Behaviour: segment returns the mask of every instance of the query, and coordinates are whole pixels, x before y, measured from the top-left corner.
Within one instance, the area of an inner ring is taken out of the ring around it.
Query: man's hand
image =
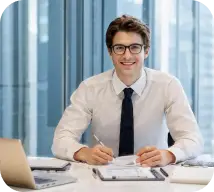
[[[136,162],[141,164],[142,166],[147,167],[164,166],[175,162],[175,156],[170,151],[166,150],[160,150],[155,147],[151,146],[152,147],[145,147],[139,150],[137,154],[135,155],[139,156],[136,161]]]
[[[113,153],[112,149],[104,146],[98,145],[94,146],[96,147],[90,148],[85,148],[87,147],[82,148],[74,154],[74,159],[78,161],[82,161],[92,165],[104,165],[108,163],[108,162],[113,160]]]

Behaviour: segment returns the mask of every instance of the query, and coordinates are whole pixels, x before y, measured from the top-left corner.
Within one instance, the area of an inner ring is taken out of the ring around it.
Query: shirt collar
[[[134,91],[136,93],[137,93],[140,97],[142,93],[145,86],[146,78],[145,79],[146,73],[145,75],[145,71],[142,67],[141,74],[140,78],[135,82],[135,83],[130,86]],[[119,78],[117,75],[116,71],[114,69],[112,81],[114,89],[117,95],[118,95],[126,88],[128,88]]]

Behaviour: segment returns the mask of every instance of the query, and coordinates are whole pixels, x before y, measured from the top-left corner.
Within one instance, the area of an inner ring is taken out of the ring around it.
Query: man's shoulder
[[[106,71],[102,73],[92,76],[88,78],[83,81],[87,86],[91,86],[96,85],[96,86],[107,83],[111,80],[112,80],[113,73],[113,69]]]
[[[169,73],[154,69],[149,68],[145,68],[146,71],[148,75],[150,80],[156,83],[167,84],[168,84],[173,80],[177,80],[177,78],[171,74]]]

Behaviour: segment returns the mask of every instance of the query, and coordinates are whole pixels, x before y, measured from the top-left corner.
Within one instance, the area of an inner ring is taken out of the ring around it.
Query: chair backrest
[[[172,147],[170,146],[174,145],[174,141],[169,131],[168,136],[168,147]]]

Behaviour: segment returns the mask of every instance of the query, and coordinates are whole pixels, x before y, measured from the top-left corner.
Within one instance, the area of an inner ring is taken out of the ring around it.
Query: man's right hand
[[[113,153],[112,149],[105,146],[99,145],[97,145],[92,148],[88,148],[86,147],[82,148],[74,154],[74,159],[77,161],[82,161],[87,163],[91,165],[104,165],[108,163],[108,162],[113,160]]]

